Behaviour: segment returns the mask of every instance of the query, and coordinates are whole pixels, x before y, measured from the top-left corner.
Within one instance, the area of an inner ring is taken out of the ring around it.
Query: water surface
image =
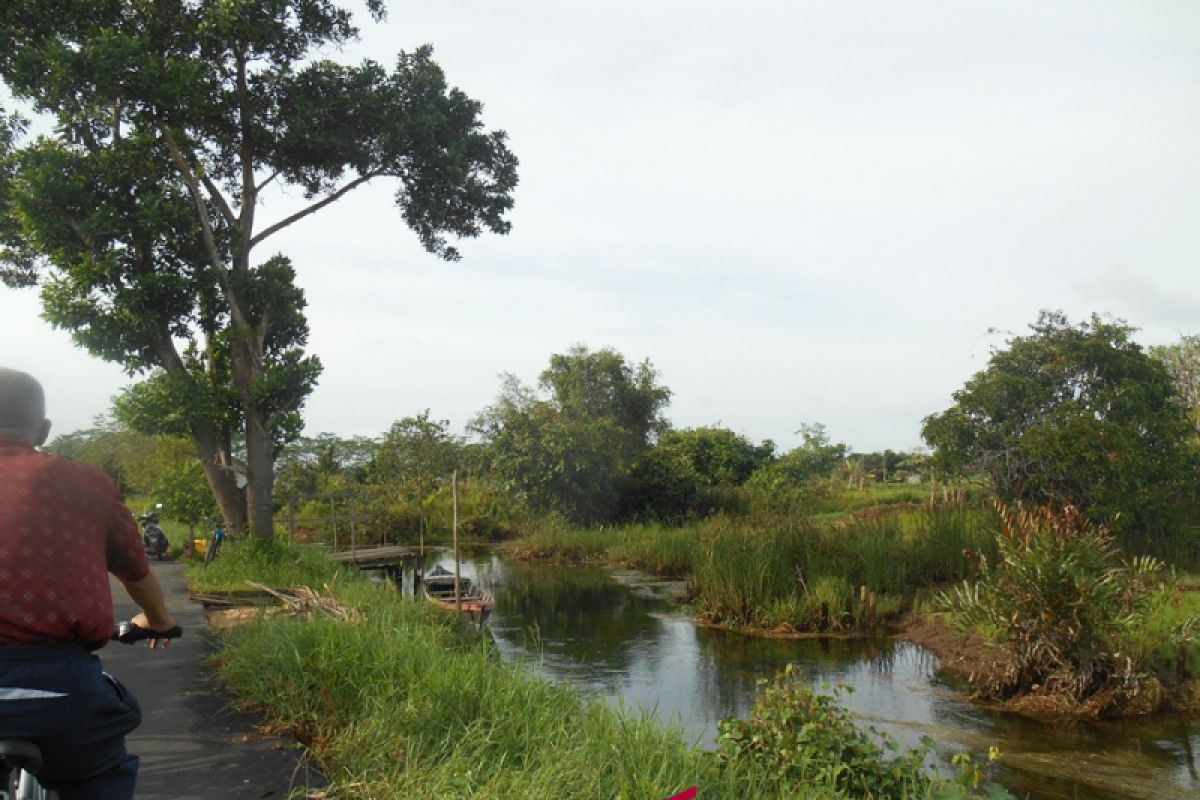
[[[1173,714],[1129,722],[1048,724],[983,710],[965,701],[961,686],[939,676],[937,658],[917,645],[885,639],[820,639],[781,641],[742,636],[692,625],[671,603],[617,581],[611,572],[600,568],[528,565],[487,552],[465,558],[462,572],[476,578],[496,596],[497,607],[488,625],[505,660],[524,663],[554,680],[566,682],[627,710],[646,711],[681,730],[691,740],[708,748],[714,744],[720,719],[748,714],[758,679],[769,679],[790,662],[815,685],[845,685],[854,690],[842,700],[865,725],[872,725],[911,745],[929,734],[942,746],[944,755],[964,749],[982,757],[990,745],[998,745],[1005,757],[995,777],[1018,794],[1043,799],[1200,798],[1195,752],[1200,749],[1200,722]],[[452,559],[441,558],[443,565],[453,569]]]

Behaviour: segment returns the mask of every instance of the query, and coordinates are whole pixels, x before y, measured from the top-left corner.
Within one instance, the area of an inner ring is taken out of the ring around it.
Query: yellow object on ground
[[[193,542],[195,552],[202,555],[207,552],[208,544],[208,539],[194,539]]]

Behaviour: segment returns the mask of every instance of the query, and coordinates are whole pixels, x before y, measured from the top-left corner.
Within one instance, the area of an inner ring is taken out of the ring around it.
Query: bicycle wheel
[[[205,565],[210,564],[217,554],[220,544],[219,540],[212,540],[207,547],[204,560]]]

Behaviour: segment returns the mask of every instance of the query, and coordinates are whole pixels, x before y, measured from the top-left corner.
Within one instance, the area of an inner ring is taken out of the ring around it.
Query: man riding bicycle
[[[108,573],[115,575],[142,611],[132,621],[136,626],[165,634],[177,627],[147,560],[137,524],[114,483],[98,469],[36,451],[50,433],[41,385],[27,373],[0,368],[0,739],[29,739],[41,749],[44,762],[38,780],[65,800],[132,798],[139,760],[126,752],[123,738],[139,724],[142,715],[136,701],[121,684],[101,671],[100,660],[90,653],[108,642],[114,624]]]

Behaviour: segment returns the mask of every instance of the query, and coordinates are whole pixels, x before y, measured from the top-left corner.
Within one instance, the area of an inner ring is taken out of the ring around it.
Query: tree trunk
[[[235,478],[223,461],[215,432],[206,427],[193,430],[192,437],[198,456],[228,531],[239,534],[245,531],[247,522],[245,498],[237,486]]]
[[[274,444],[265,413],[247,403],[245,411],[247,456],[247,501],[250,529],[255,538],[270,539],[273,535]]]

